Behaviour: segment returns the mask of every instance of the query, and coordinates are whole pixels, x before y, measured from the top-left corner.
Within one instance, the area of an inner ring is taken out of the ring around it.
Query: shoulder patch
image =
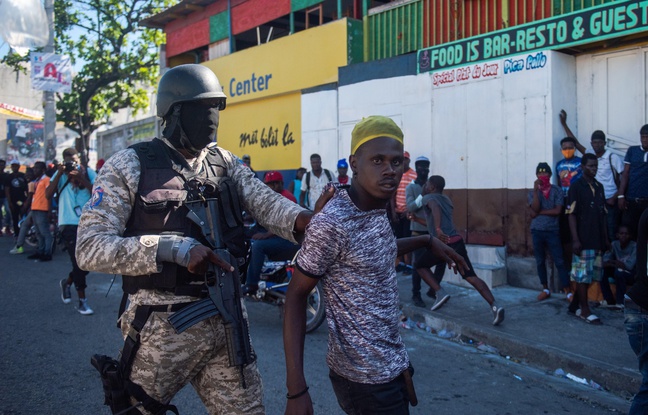
[[[93,192],[90,205],[90,209],[98,206],[101,204],[103,197],[104,190],[100,187],[96,187]]]

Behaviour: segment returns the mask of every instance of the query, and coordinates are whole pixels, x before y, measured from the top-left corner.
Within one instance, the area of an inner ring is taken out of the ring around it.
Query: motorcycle
[[[294,272],[294,261],[296,255],[292,260],[274,261],[269,260],[265,261],[260,275],[260,279],[256,293],[247,297],[253,300],[279,307],[280,316],[283,320],[287,288]],[[307,297],[306,324],[306,333],[309,333],[317,329],[324,321],[326,317],[323,299],[321,282],[319,282]],[[246,231],[246,237],[251,244],[251,237],[257,230],[257,224],[255,219],[245,212],[243,212],[244,224]],[[245,271],[241,274],[245,277]]]
[[[287,261],[265,261],[257,291],[252,297],[257,300],[280,307],[280,314],[283,319],[287,288],[294,271],[294,263],[292,259]],[[306,318],[306,333],[309,333],[317,329],[325,320],[325,311],[322,292],[321,282],[318,282],[309,295],[307,299]]]

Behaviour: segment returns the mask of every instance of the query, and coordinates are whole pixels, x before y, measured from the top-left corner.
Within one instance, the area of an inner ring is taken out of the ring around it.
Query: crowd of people
[[[5,235],[15,237],[15,245],[8,253],[16,255],[27,254],[26,259],[44,262],[51,261],[55,246],[55,241],[59,238],[72,264],[72,269],[66,278],[60,281],[62,302],[66,304],[72,303],[71,288],[73,283],[78,296],[77,311],[84,315],[90,315],[94,313],[88,304],[85,292],[87,271],[81,270],[76,262],[75,251],[78,224],[83,208],[90,198],[96,172],[82,163],[78,151],[74,148],[67,148],[62,152],[63,162],[54,162],[49,165],[42,161],[37,161],[31,166],[25,166],[25,172],[20,172],[21,165],[18,160],[11,160],[11,173],[4,173],[5,161],[0,159],[0,186],[5,198],[1,200],[3,206],[8,206],[9,217],[5,217]],[[35,252],[27,252],[29,231],[34,231],[37,242],[33,248]]]
[[[59,229],[73,268],[60,282],[62,302],[70,304],[72,283],[76,289],[80,314],[93,314],[85,295],[87,272],[121,273],[125,300],[119,319],[125,344],[118,363],[121,385],[109,385],[125,396],[126,404],[146,415],[175,408],[169,403],[181,388],[190,382],[210,413],[265,413],[260,375],[255,359],[240,368],[230,366],[223,319],[217,313],[178,333],[169,322],[169,316],[209,296],[207,269],[213,265],[229,273],[244,262],[244,219],[241,213],[244,209],[264,228],[255,234],[245,293],[254,293],[264,257],[299,249],[285,304],[284,335],[287,395],[286,414],[308,414],[314,411],[303,369],[306,298],[321,280],[329,332],[328,364],[330,380],[339,404],[346,413],[409,413],[409,405],[417,404],[412,380],[413,368],[399,332],[399,301],[396,272],[411,273],[413,303],[426,308],[421,296],[421,280],[428,284],[433,312],[446,304],[450,297],[440,284],[446,265],[473,286],[487,303],[493,326],[501,324],[506,314],[484,281],[475,274],[463,239],[454,225],[452,200],[444,194],[445,178],[430,174],[429,158],[417,157],[412,170],[402,129],[387,116],[370,116],[357,123],[352,132],[350,156],[337,162],[337,175],[323,167],[320,154],[310,155],[311,171],[300,168],[286,190],[281,172],[269,171],[260,179],[252,169],[249,154],[240,159],[215,143],[220,114],[227,99],[215,74],[203,65],[182,65],[166,71],[158,86],[157,114],[163,121],[162,137],[121,150],[104,162],[99,175],[82,163],[76,149],[65,149],[62,162],[49,167],[38,161],[23,175],[12,161],[12,173],[0,180],[11,222],[5,222],[4,231],[18,236],[11,254],[25,254],[20,227],[7,224],[30,220],[37,231],[38,249],[28,257],[40,261],[51,261],[50,215],[55,204]],[[600,285],[609,304],[619,303],[625,286],[632,283],[637,222],[648,203],[648,125],[641,128],[641,145],[629,148],[622,171],[615,155],[607,153],[604,133],[592,133],[593,154],[587,153],[567,127],[567,114],[559,115],[568,136],[560,143],[565,158],[555,167],[560,187],[551,183],[552,167],[540,162],[528,201],[539,277],[543,286],[539,301],[550,297],[544,253],[551,252],[570,303],[569,310],[590,324],[600,323],[587,304],[588,286],[610,268],[609,277],[617,279],[615,296],[609,286]],[[220,215],[210,223],[232,256],[232,264],[216,254],[193,206],[204,205],[218,201]],[[623,298],[627,309],[640,316],[645,314],[646,274],[632,286]],[[647,387],[648,367],[641,350],[636,350]],[[564,235],[568,235],[569,256],[565,262]],[[605,160],[610,171],[602,172]],[[576,148],[585,155],[576,158]]]
[[[558,116],[567,136],[560,141],[563,158],[555,166],[558,185],[552,184],[552,168],[546,163],[541,161],[536,168],[536,180],[528,196],[529,213],[532,219],[530,225],[537,271],[543,289],[538,296],[539,301],[545,300],[553,294],[548,285],[547,254],[551,256],[558,277],[554,288],[564,292],[569,303],[568,311],[589,324],[601,324],[601,319],[592,312],[589,299],[591,286],[599,284],[603,300],[595,301],[594,305],[622,310],[627,286],[634,282],[636,258],[636,242],[639,218],[648,205],[648,124],[640,128],[640,145],[629,147],[624,158],[607,147],[606,134],[598,129],[591,134],[591,153],[587,151],[570,129],[567,122],[567,114],[564,110]],[[614,294],[609,283],[614,282]],[[582,157],[576,156],[576,151],[581,153]]]

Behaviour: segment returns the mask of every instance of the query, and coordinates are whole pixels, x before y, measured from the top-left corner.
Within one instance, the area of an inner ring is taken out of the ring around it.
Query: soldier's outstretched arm
[[[76,253],[77,261],[81,268],[90,271],[128,275],[143,275],[159,272],[157,258],[159,235],[150,235],[123,237],[123,233],[132,211],[140,177],[140,163],[133,149],[125,149],[115,154],[105,163],[95,181],[93,188],[93,196],[83,209],[79,224]]]

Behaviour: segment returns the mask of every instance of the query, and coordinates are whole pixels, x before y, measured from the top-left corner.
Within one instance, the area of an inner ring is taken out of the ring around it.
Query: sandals
[[[585,322],[589,324],[596,325],[602,325],[602,323],[600,319],[594,314],[590,314],[589,316],[585,317],[581,315],[579,317]]]

